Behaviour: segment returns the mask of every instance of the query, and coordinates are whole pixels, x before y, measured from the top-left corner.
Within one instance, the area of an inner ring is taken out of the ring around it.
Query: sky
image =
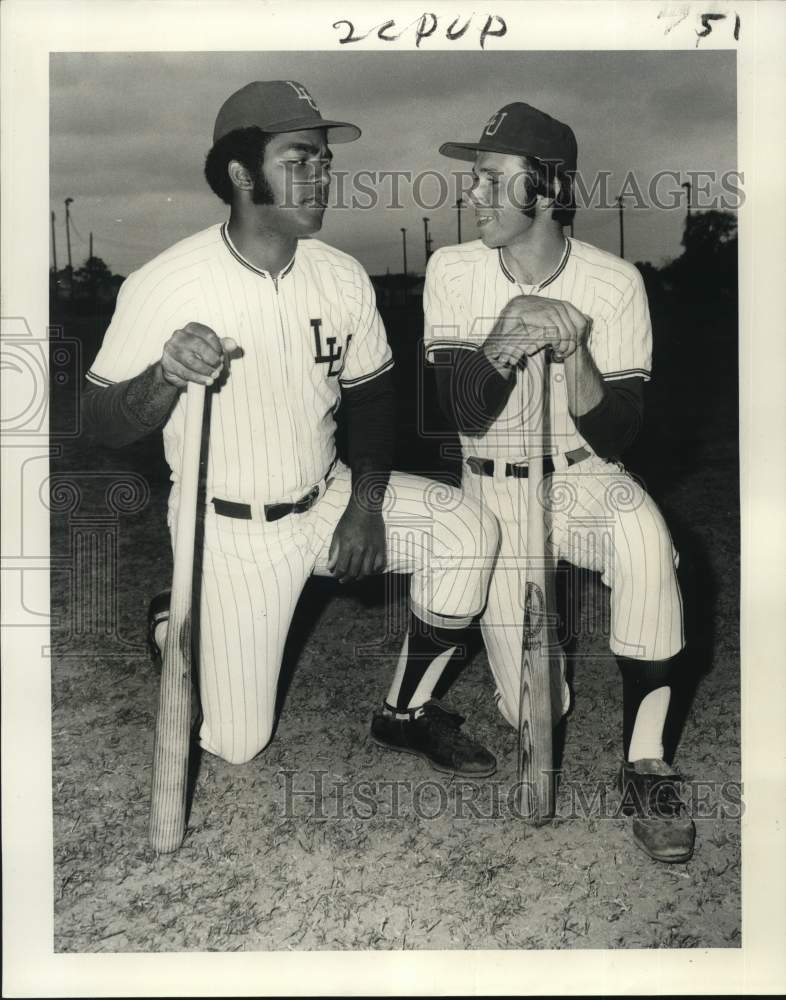
[[[610,172],[609,191],[614,198],[630,173],[644,193],[658,171],[713,171],[717,175],[737,169],[735,53],[729,51],[454,52],[52,53],[50,65],[50,207],[56,214],[55,237],[58,266],[67,263],[64,198],[71,197],[73,264],[77,268],[88,255],[89,233],[93,233],[94,251],[116,273],[127,274],[179,239],[226,218],[226,208],[207,187],[202,171],[217,111],[228,95],[254,79],[294,79],[308,87],[324,117],[355,122],[364,133],[358,142],[333,146],[335,171],[346,171],[349,193],[356,171],[441,171],[452,195],[438,208],[417,206],[411,184],[400,183],[400,208],[378,207],[328,210],[320,238],[356,256],[371,274],[402,270],[402,227],[407,228],[408,271],[423,272],[425,257],[423,216],[428,216],[433,249],[457,242],[456,175],[470,166],[441,156],[437,147],[447,140],[476,140],[490,115],[509,101],[522,100],[569,124],[577,136],[580,172],[589,188],[599,171]],[[628,198],[624,219],[625,258],[659,264],[679,254],[685,210],[684,196],[675,208],[634,207]],[[616,253],[620,252],[618,211],[595,207],[578,211],[574,236]],[[439,189],[433,176],[421,185],[422,198],[430,207]],[[470,211],[462,215],[462,240],[476,238]],[[677,189],[679,181],[667,178],[659,185],[662,193]],[[382,182],[380,194],[390,193],[390,180]]]

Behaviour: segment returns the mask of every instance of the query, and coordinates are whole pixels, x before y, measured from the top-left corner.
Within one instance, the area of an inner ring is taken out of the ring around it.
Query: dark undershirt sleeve
[[[355,387],[342,389],[342,406],[345,410],[348,460],[353,476],[353,491],[362,484],[363,495],[378,497],[381,504],[381,496],[388,481],[393,461],[395,442],[395,408],[396,398],[392,371],[388,370],[370,381]]]
[[[577,429],[598,456],[609,459],[618,457],[631,446],[641,428],[644,407],[643,390],[644,381],[640,376],[604,382],[604,396],[598,405],[584,415],[574,418]]]
[[[84,382],[81,404],[82,430],[94,442],[113,448],[119,448],[135,442],[163,426],[168,416],[168,411],[162,419],[149,423],[142,418],[146,410],[145,401],[150,392],[153,379],[150,368],[139,376],[107,387],[98,387],[88,381]]]
[[[501,375],[481,351],[455,349],[434,351],[433,357],[440,408],[452,427],[468,436],[479,436],[485,433],[505,406],[516,379]],[[595,408],[575,420],[577,428],[596,454],[603,458],[614,458],[623,453],[634,441],[643,421],[643,381],[639,376],[611,381],[604,381],[604,397]]]
[[[434,350],[432,359],[435,371],[439,407],[452,427],[461,433],[473,436],[482,436],[503,409],[515,384],[515,377],[501,375],[481,350],[451,349]]]

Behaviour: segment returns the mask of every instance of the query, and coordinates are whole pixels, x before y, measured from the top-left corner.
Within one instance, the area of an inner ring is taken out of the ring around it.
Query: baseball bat
[[[554,784],[552,766],[552,730],[549,626],[551,607],[545,544],[545,525],[542,495],[545,424],[548,401],[548,359],[544,350],[528,358],[531,400],[525,434],[528,461],[527,496],[527,554],[525,578],[524,623],[519,698],[518,764],[517,775],[523,815],[536,825],[547,821],[554,813]]]
[[[175,529],[174,561],[169,622],[163,653],[153,764],[149,837],[152,848],[158,853],[168,853],[179,849],[185,833],[187,783],[189,755],[191,709],[192,649],[191,644],[194,555],[200,456],[205,395],[205,386],[195,382],[188,382],[182,461],[180,473],[180,497]]]

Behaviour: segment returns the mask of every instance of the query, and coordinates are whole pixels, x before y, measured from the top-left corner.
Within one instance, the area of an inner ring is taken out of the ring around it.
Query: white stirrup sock
[[[629,762],[647,758],[662,759],[664,754],[663,733],[670,701],[671,691],[670,686],[662,686],[647,694],[638,707],[628,755]]]

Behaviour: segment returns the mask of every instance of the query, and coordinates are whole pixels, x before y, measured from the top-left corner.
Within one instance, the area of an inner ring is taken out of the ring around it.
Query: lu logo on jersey
[[[340,345],[336,348],[336,337],[330,337],[326,338],[327,354],[324,350],[321,334],[321,326],[322,320],[311,318],[310,323],[314,333],[315,347],[316,352],[313,360],[318,364],[328,364],[327,376],[337,376],[342,371],[341,367],[334,368],[334,362],[337,366],[342,357],[344,348]],[[349,334],[346,339],[346,347],[348,347],[353,335]]]

